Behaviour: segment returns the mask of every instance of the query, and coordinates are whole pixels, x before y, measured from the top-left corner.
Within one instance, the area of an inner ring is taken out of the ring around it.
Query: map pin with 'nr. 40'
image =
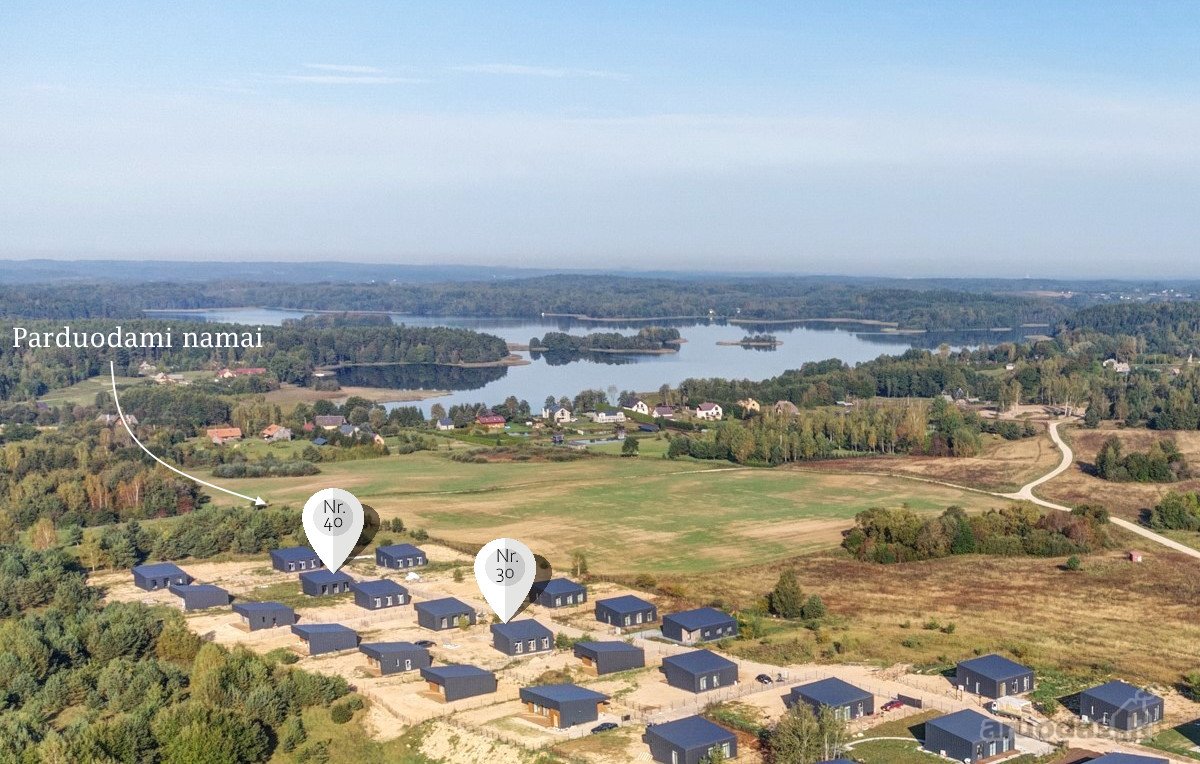
[[[536,562],[530,549],[520,541],[508,538],[500,538],[487,543],[477,555],[475,562],[475,572],[478,584],[486,602],[503,622],[507,623],[517,612],[528,596],[536,575]]]
[[[354,495],[342,489],[328,488],[318,492],[308,499],[303,509],[303,525],[308,541],[328,570],[335,572],[342,566],[358,542],[364,525],[365,516],[362,504]]]

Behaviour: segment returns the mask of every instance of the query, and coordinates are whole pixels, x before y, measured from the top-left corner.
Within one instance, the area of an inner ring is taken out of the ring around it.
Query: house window
[[[405,659],[404,664],[405,671],[410,670],[413,668],[412,661],[411,659]]]
[[[542,650],[548,650],[550,646],[550,641],[548,637],[544,637],[541,639],[542,645]]]
[[[560,597],[556,597],[554,601],[554,606],[557,607],[562,605],[562,598]]]
[[[678,751],[672,749],[671,754],[671,764],[679,764],[679,760],[680,762]]]
[[[720,686],[720,674],[714,674],[712,684],[714,688]]]
[[[528,642],[528,647],[530,651],[536,651],[536,639],[529,639]]]
[[[448,627],[448,625],[447,618],[443,617],[440,621],[441,627],[442,628],[444,629]]]
[[[643,621],[643,617],[641,612],[640,612],[636,614],[636,623],[640,625]]]
[[[377,608],[381,606],[381,599],[377,597],[373,598],[374,606],[375,607]]]
[[[700,690],[706,690],[708,687],[708,677],[703,675],[700,679]]]
[[[629,627],[630,623],[630,618],[627,614],[624,618],[624,625]]]
[[[514,653],[519,654],[523,652],[524,645],[522,641],[518,641],[513,644],[514,649]]]
[[[288,564],[287,562],[287,567],[288,571],[294,571],[295,569],[295,564],[291,562],[289,562]]]

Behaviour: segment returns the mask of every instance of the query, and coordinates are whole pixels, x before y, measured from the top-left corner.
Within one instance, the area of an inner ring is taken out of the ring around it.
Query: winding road
[[[1050,437],[1063,456],[1061,461],[1053,470],[1026,484],[1014,493],[995,493],[1001,497],[1016,500],[1025,500],[1046,508],[1069,512],[1072,508],[1039,498],[1033,493],[1034,489],[1067,471],[1074,464],[1074,455],[1072,450],[1059,434],[1059,427],[1063,421],[1051,421],[1048,427]],[[1111,517],[1110,521],[1114,524],[1154,542],[1200,560],[1200,551],[1154,532],[1134,522],[1116,517]]]

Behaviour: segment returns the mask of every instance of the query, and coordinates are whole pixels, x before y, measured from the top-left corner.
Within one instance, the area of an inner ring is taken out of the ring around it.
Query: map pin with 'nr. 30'
[[[505,624],[511,619],[526,600],[536,576],[536,562],[530,549],[520,541],[508,538],[500,538],[487,543],[476,556],[475,571],[478,584],[486,602]]]

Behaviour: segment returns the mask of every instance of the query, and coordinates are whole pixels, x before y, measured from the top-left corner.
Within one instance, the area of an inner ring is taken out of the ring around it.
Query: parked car
[[[761,684],[765,685],[773,683],[773,679],[769,675],[765,674],[760,674],[756,676],[756,681]]]
[[[613,722],[604,722],[592,728],[590,733],[595,734],[617,729],[619,725]]]
[[[899,709],[903,707],[904,703],[898,699],[886,701],[881,708],[882,711],[891,711]]]
[[[429,640],[417,640],[414,644],[420,647],[426,648],[430,648],[435,646],[437,644],[433,641]]]

